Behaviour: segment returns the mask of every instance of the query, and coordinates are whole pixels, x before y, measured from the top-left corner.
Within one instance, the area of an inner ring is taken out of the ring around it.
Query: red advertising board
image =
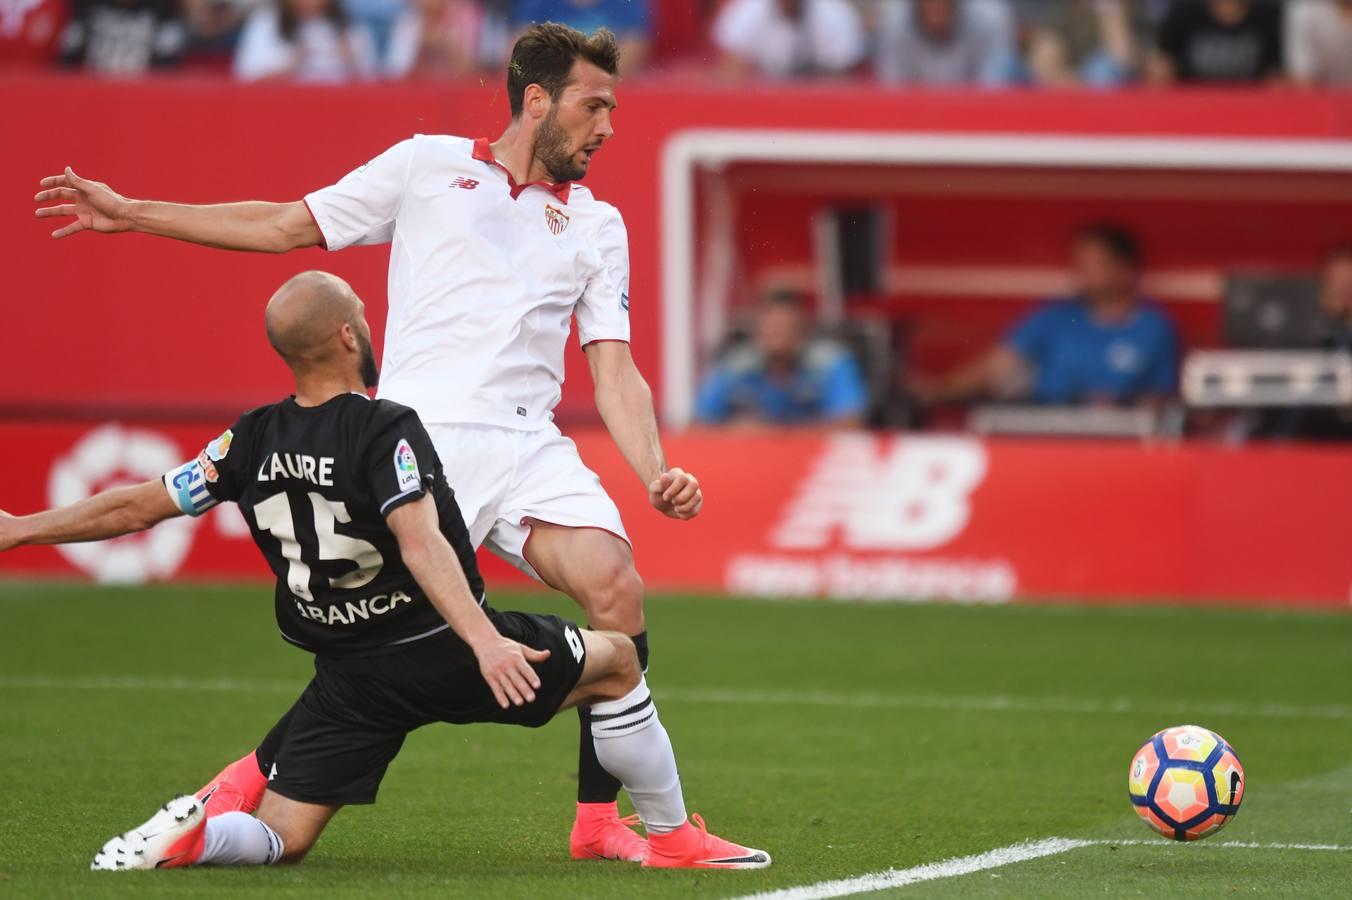
[[[1200,602],[1345,607],[1352,587],[1352,557],[1347,547],[1346,511],[1352,508],[1352,467],[1344,450],[1313,447],[1227,448],[1197,445],[981,440],[963,437],[889,435],[791,436],[678,435],[666,441],[671,461],[699,474],[707,499],[703,514],[691,523],[667,520],[648,507],[645,493],[603,431],[584,431],[574,435],[585,459],[600,475],[623,513],[641,572],[651,589],[789,597],[854,597],[874,600],[947,599],[973,603],[1068,597],[1093,602]],[[152,477],[191,456],[220,429],[201,425],[85,423],[0,423],[0,506],[16,514],[75,500],[111,485]],[[80,575],[110,581],[268,577],[237,510],[227,505],[195,520],[174,520],[147,535],[99,545],[26,548],[0,557],[0,574]],[[521,584],[521,576],[495,560],[486,567],[491,584]]]

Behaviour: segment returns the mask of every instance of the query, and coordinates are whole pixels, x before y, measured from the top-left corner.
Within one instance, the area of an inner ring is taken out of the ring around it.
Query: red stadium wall
[[[168,467],[249,406],[286,393],[288,377],[262,340],[261,307],[276,285],[302,268],[327,268],[349,279],[368,302],[377,336],[382,332],[386,254],[383,247],[271,257],[224,253],[140,236],[81,236],[58,244],[28,211],[38,178],[67,164],[130,195],[205,202],[248,197],[285,200],[327,183],[413,131],[496,135],[507,117],[499,85],[310,88],[185,81],[126,83],[60,78],[0,80],[0,196],[7,334],[0,378],[0,507],[22,512]],[[817,439],[671,437],[671,458],[699,473],[710,492],[708,510],[697,524],[671,523],[656,516],[604,435],[584,432],[578,443],[622,506],[644,574],[653,587],[788,595],[941,596],[988,600],[1049,596],[1186,598],[1344,606],[1352,581],[1340,526],[1352,499],[1352,471],[1336,452],[1294,448],[1231,451],[1212,447],[905,441],[823,445]],[[1091,93],[904,93],[849,87],[727,89],[637,82],[621,90],[616,140],[598,155],[589,186],[622,209],[631,235],[634,353],[660,393],[660,157],[670,137],[690,128],[878,130],[956,133],[1305,138],[1352,138],[1352,94],[1259,92]],[[1342,183],[1311,186],[1299,201],[1136,204],[1130,211],[1150,254],[1167,264],[1216,269],[1241,251],[1281,267],[1304,266],[1352,220]],[[943,265],[977,242],[993,261],[1056,267],[1069,223],[1104,208],[1100,201],[994,199],[916,196],[897,238],[901,262]],[[235,517],[215,511],[202,522],[170,526],[147,553],[134,542],[76,551],[77,563],[47,547],[0,556],[0,571],[13,574],[93,572],[107,578],[258,576],[263,572]],[[748,283],[770,269],[803,264],[806,215],[839,192],[807,171],[738,207],[738,242]],[[953,299],[888,295],[876,303],[926,320],[941,338],[934,363],[979,347],[1018,311],[1015,305],[974,295],[963,314],[933,316]],[[595,418],[580,355],[572,349],[561,417],[573,423]],[[1214,306],[1191,304],[1183,330],[1195,344],[1214,341]],[[135,429],[86,441],[95,424],[116,417],[143,423]],[[888,483],[889,491],[859,489],[859,471]],[[494,565],[495,584],[511,575]]]
[[[285,390],[284,372],[259,337],[261,305],[278,283],[301,268],[322,266],[350,279],[371,306],[373,327],[382,331],[386,250],[359,248],[330,256],[317,249],[275,258],[224,253],[141,236],[89,237],[56,243],[26,209],[39,177],[69,164],[82,174],[107,181],[126,194],[201,202],[250,197],[286,200],[329,182],[414,131],[497,135],[507,117],[500,86],[241,87],[213,81],[123,82],[9,77],[0,83],[0,118],[9,128],[0,148],[1,245],[6,248],[3,288],[9,333],[0,386],[0,408],[12,415],[117,409],[158,415],[221,418]],[[1352,95],[1266,92],[1122,93],[1107,102],[1097,93],[903,93],[852,86],[739,90],[646,83],[622,88],[616,140],[600,153],[588,184],[623,210],[630,231],[635,352],[646,372],[659,373],[659,159],[668,138],[689,128],[803,128],[980,133],[1318,138],[1352,136]],[[948,203],[932,203],[923,217],[907,218],[908,245],[941,262],[976,240],[1042,261],[1056,263],[1069,213],[1065,203],[977,204],[961,228],[944,218]],[[1308,264],[1339,220],[1325,203],[1252,214],[1239,223],[1248,245],[1276,247],[1277,262]],[[743,221],[750,266],[796,260],[804,229],[772,204],[802,212],[822,198],[804,198],[798,177],[794,197],[766,200],[761,213]],[[1180,230],[1205,237],[1207,228],[1177,218],[1178,208],[1141,209],[1139,223],[1151,253],[1197,244],[1170,240]],[[589,386],[574,378],[560,411],[567,420],[591,419]],[[1236,240],[1233,229],[1199,244],[1208,259]],[[1210,327],[1204,319],[1189,329],[1201,341]],[[573,351],[569,370],[579,372],[580,356]]]
[[[1346,552],[1346,510],[1352,507],[1352,470],[1343,451],[1305,448],[1230,449],[1112,443],[987,442],[957,437],[738,437],[692,434],[669,439],[670,458],[700,474],[708,500],[700,518],[685,524],[660,517],[604,432],[585,430],[576,435],[582,453],[616,499],[629,529],[640,570],[651,589],[783,596],[825,596],[891,600],[936,598],[975,602],[1071,597],[1087,602],[1191,600],[1346,608],[1352,587],[1352,556]],[[0,424],[0,495],[13,513],[66,503],[111,485],[150,478],[195,454],[220,426]],[[233,504],[195,520],[177,519],[145,535],[97,545],[28,548],[0,556],[0,574],[83,575],[104,580],[263,578],[268,575]],[[490,585],[522,584],[522,576],[483,553]]]

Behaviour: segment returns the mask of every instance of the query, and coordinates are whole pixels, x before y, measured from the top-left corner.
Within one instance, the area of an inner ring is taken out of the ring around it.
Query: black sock
[[[590,710],[585,707],[577,707],[580,725],[578,803],[607,803],[616,801],[621,787],[621,782],[603,768],[597,758],[590,726]],[[649,652],[647,631],[632,636],[638,655],[641,668],[646,672],[648,665]]]
[[[578,706],[578,713],[580,728],[578,779],[578,803],[607,803],[616,801],[621,787],[621,782],[603,768],[598,760],[593,743],[590,721],[590,708]]]
[[[649,655],[648,634],[646,630],[635,635],[631,639],[635,646],[640,664],[641,670],[646,674],[648,667]]]

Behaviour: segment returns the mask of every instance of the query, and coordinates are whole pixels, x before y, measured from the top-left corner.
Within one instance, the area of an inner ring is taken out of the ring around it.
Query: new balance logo
[[[475,189],[481,183],[477,180],[463,177],[458,177],[451,183],[451,187],[459,188],[469,190]]]
[[[785,510],[771,535],[771,545],[783,549],[826,549],[837,537],[847,550],[921,551],[941,546],[962,532],[971,515],[970,496],[986,476],[987,460],[984,447],[978,441],[962,438],[925,437],[883,441],[871,436],[849,435],[832,438]]]

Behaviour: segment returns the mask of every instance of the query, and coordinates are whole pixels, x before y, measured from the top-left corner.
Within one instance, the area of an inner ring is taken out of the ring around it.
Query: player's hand
[[[126,231],[133,227],[129,218],[130,201],[104,184],[80,177],[68,166],[63,174],[44,178],[40,182],[42,189],[35,196],[35,203],[57,203],[39,208],[34,212],[37,218],[74,217],[74,221],[52,232],[52,238],[62,238],[87,230],[108,233]]]
[[[532,662],[543,662],[551,656],[549,650],[539,650],[521,644],[508,638],[500,636],[486,647],[475,649],[481,672],[501,708],[508,709],[512,706],[520,706],[535,701],[535,692],[541,684],[538,674],[531,666]]]
[[[679,468],[672,468],[664,472],[651,482],[648,487],[651,503],[657,510],[670,517],[683,520],[690,519],[698,515],[703,503],[702,491],[696,478],[691,474]]]

